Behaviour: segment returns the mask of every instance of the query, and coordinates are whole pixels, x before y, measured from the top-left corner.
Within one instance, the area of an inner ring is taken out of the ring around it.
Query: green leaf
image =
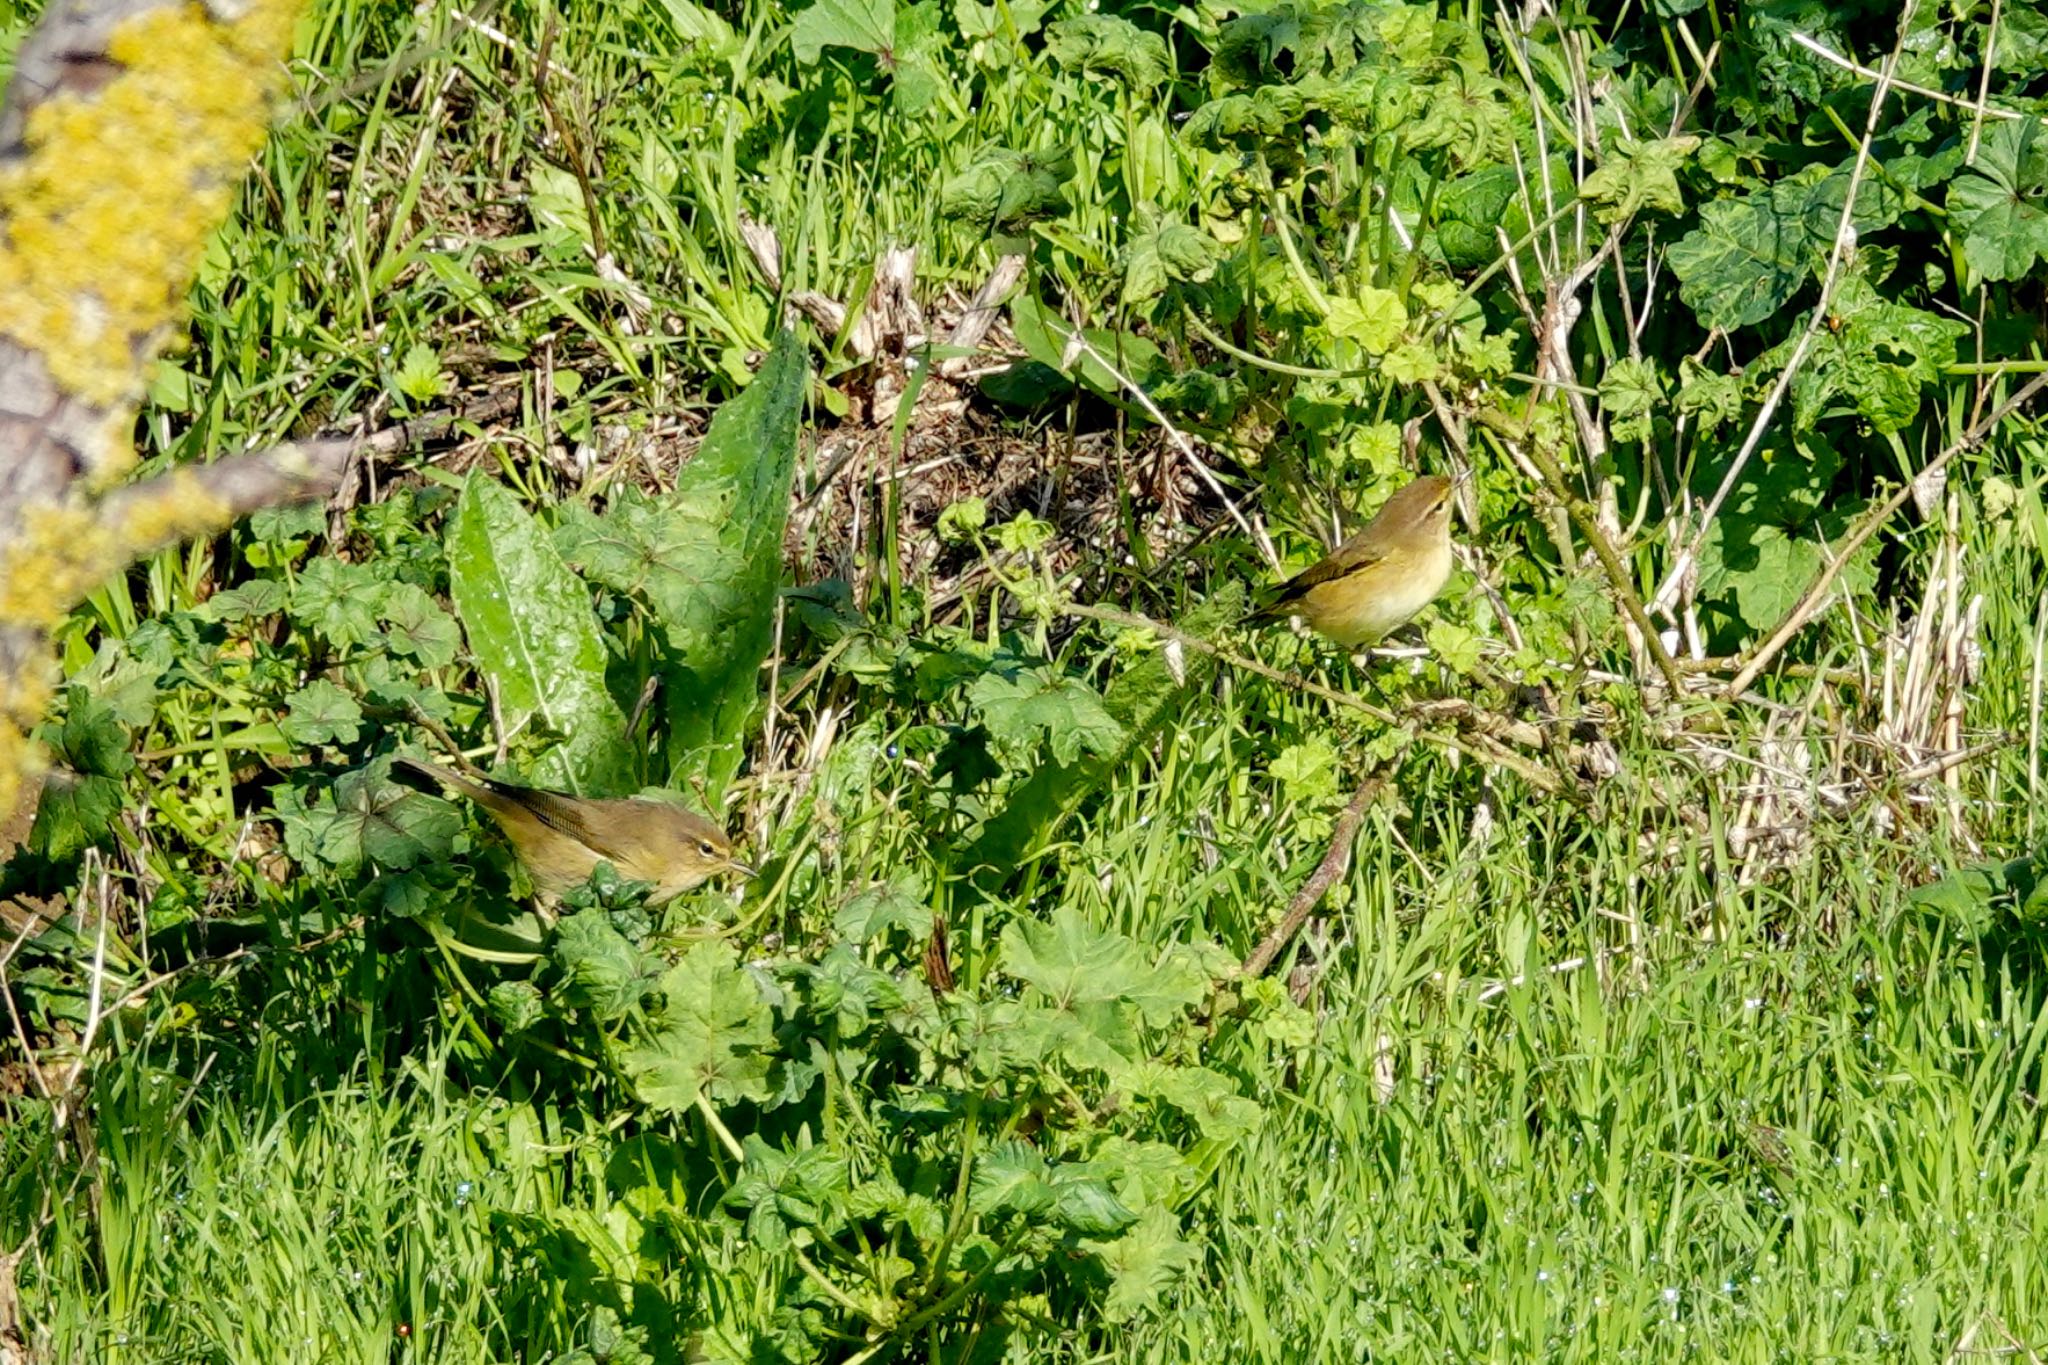
[[[1187,224],[1165,222],[1153,218],[1129,239],[1124,258],[1125,280],[1123,297],[1127,303],[1152,299],[1164,293],[1171,282],[1204,282],[1213,277],[1225,250],[1211,235]]]
[[[2048,133],[2036,119],[2001,121],[1986,129],[1973,172],[1959,177],[1950,184],[1947,201],[1951,227],[1963,235],[1963,257],[1973,271],[1986,280],[2015,280],[2030,274],[2038,260],[2048,256],[2048,179]]]
[[[1680,283],[1680,294],[1704,326],[1728,330],[1758,323],[1774,315],[1795,293],[1812,269],[1804,223],[1778,215],[1764,196],[1715,201],[1702,206],[1700,226],[1669,247],[1668,260]]]
[[[1103,397],[1121,403],[1128,397],[1124,384],[1117,377],[1118,373],[1148,392],[1171,373],[1156,344],[1134,333],[1094,329],[1076,329],[1029,294],[1020,295],[1012,305],[1012,322],[1019,342],[1034,360],[1073,377]],[[1086,342],[1087,348],[1069,348],[1077,334]]]
[[[371,568],[326,557],[315,558],[298,573],[291,590],[289,613],[293,620],[312,629],[337,647],[361,644],[377,637],[377,610],[386,587],[383,578]]]
[[[1101,1309],[1110,1322],[1124,1322],[1160,1310],[1162,1295],[1175,1286],[1201,1259],[1196,1248],[1179,1236],[1179,1222],[1169,1208],[1155,1205],[1138,1218],[1129,1231],[1115,1241],[1083,1244],[1097,1257],[1112,1279]]]
[[[1043,1156],[1025,1141],[1009,1140],[993,1144],[976,1163],[970,1183],[969,1205],[978,1214],[1014,1213],[1029,1218],[1040,1216],[1052,1208],[1057,1194],[1047,1179],[1047,1164]]]
[[[607,911],[593,908],[563,918],[549,947],[549,956],[563,978],[558,994],[564,1004],[591,1010],[600,1021],[616,1020],[637,1004],[654,961],[614,929]]]
[[[875,54],[891,53],[895,43],[896,7],[894,0],[821,0],[796,14],[790,30],[791,48],[800,64],[816,65],[825,46],[839,46]]]
[[[125,797],[123,784],[114,778],[95,774],[83,774],[65,769],[51,769],[45,776],[34,817],[25,846],[33,853],[53,863],[68,863],[86,850],[108,841],[116,828]]]
[[[1130,1227],[1139,1217],[1121,1201],[1108,1181],[1098,1176],[1062,1177],[1056,1170],[1053,1185],[1053,1219],[1069,1230],[1084,1237],[1098,1238],[1112,1236]]]
[[[63,723],[52,736],[46,726],[41,733],[52,743],[65,763],[82,773],[111,777],[121,777],[135,767],[128,735],[111,705],[93,695],[83,687],[74,685],[66,689],[66,709]]]
[[[1287,747],[1273,760],[1270,771],[1283,787],[1287,799],[1291,802],[1314,802],[1327,800],[1337,794],[1338,754],[1329,741],[1318,736]]]
[[[1203,1067],[1177,1067],[1172,1069],[1155,1093],[1191,1117],[1207,1139],[1220,1142],[1233,1142],[1256,1131],[1262,1111],[1257,1103],[1239,1094],[1228,1077]]]
[[[583,587],[566,567],[549,538],[504,487],[474,472],[466,483],[447,533],[451,593],[479,666],[494,679],[505,726],[514,733],[534,728],[553,743],[531,767],[534,783],[588,794],[613,795],[636,788],[623,715],[605,687],[606,654]]]
[[[945,507],[938,516],[935,529],[940,539],[949,544],[969,543],[987,524],[987,505],[981,497],[969,497],[954,502]]]
[[[993,144],[983,146],[963,169],[940,186],[939,209],[944,217],[961,220],[983,232],[1013,231],[1034,220],[1064,212],[1067,207],[1065,184],[1076,174],[1073,158],[1063,152],[1024,152]]]
[[[1005,925],[1001,937],[1001,969],[1041,991],[1060,1007],[1120,1000],[1128,988],[1148,971],[1132,940],[1121,934],[1093,929],[1070,904],[1055,909],[1050,923],[1017,918]]]
[[[381,616],[386,625],[386,638],[394,652],[414,659],[422,668],[437,669],[453,662],[460,644],[460,632],[455,620],[422,589],[410,583],[394,583],[386,595]]]
[[[1122,727],[1123,742],[1110,752],[1093,755],[1071,764],[1053,762],[1040,768],[1010,793],[1004,806],[958,856],[956,865],[972,877],[970,895],[989,895],[1018,870],[1090,794],[1129,762],[1131,754],[1157,730],[1186,696],[1199,696],[1213,674],[1214,662],[1208,654],[1188,653],[1177,678],[1164,650],[1150,652],[1113,679],[1103,699],[1104,711]],[[1243,588],[1233,584],[1189,613],[1182,627],[1199,634],[1239,618],[1245,609]]]
[[[206,620],[233,622],[266,618],[285,610],[290,597],[284,584],[274,579],[252,579],[233,587],[217,592],[198,608],[195,614]]]
[[[718,1104],[767,1100],[772,1093],[767,1082],[773,1048],[772,1015],[751,978],[739,968],[736,952],[724,942],[699,943],[661,977],[660,988],[665,1001],[656,1029],[643,1044],[626,1049],[622,1060],[644,1102],[666,1112],[679,1114],[693,1107],[701,1094]]]
[[[432,348],[420,342],[409,348],[399,367],[392,375],[392,386],[401,394],[417,402],[427,402],[447,391],[448,383],[441,370],[439,354]]]
[[[1676,176],[1700,145],[1700,137],[1685,135],[1642,142],[1626,141],[1609,153],[1601,165],[1581,182],[1580,196],[1596,205],[1595,217],[1609,225],[1627,219],[1645,209],[1675,215],[1685,212],[1685,201]]]
[[[968,700],[988,730],[1000,742],[1024,748],[1044,739],[1057,762],[1074,763],[1085,752],[1104,754],[1114,752],[1124,739],[1123,729],[1106,710],[1100,697],[1081,680],[1071,677],[1054,677],[1047,670],[1031,669],[1008,675],[993,671],[985,674],[969,688]]]
[[[501,981],[492,986],[485,1000],[491,1017],[509,1032],[515,1033],[531,1029],[541,1021],[545,1014],[545,1002],[538,988],[526,981]]]
[[[799,422],[810,375],[802,344],[793,331],[784,330],[746,391],[718,411],[703,442],[666,503],[690,537],[705,529],[709,536],[679,549],[681,564],[663,591],[650,579],[648,596],[664,632],[667,651],[662,661],[671,782],[699,778],[716,794],[740,767],[745,736],[759,705],[759,672],[770,648]],[[707,565],[692,552],[697,545],[709,546],[715,558]]]
[[[851,897],[833,918],[834,933],[839,938],[855,944],[864,944],[885,934],[892,928],[902,928],[911,941],[920,943],[930,936],[933,918],[922,882],[912,874],[903,873],[878,886],[871,887]]]
[[[277,723],[286,739],[297,745],[312,746],[330,742],[353,744],[359,737],[362,718],[361,706],[353,695],[330,681],[316,679],[287,699],[288,715]]]
[[[1087,13],[1060,20],[1047,29],[1046,50],[1056,63],[1068,69],[1113,76],[1134,90],[1150,90],[1168,77],[1170,56],[1165,39],[1115,15]]]
[[[594,237],[580,183],[573,172],[543,163],[534,165],[529,172],[528,208],[551,251],[558,256],[580,256],[594,250]]]
[[[333,807],[310,809],[319,858],[331,866],[348,870],[368,862],[398,871],[450,856],[455,838],[463,829],[463,817],[453,805],[390,780],[390,759],[382,756],[364,767],[346,773],[333,785]]]
[[[1367,286],[1361,290],[1358,299],[1339,297],[1330,300],[1325,326],[1332,336],[1356,342],[1370,354],[1382,355],[1400,341],[1410,320],[1398,295],[1388,290]]]

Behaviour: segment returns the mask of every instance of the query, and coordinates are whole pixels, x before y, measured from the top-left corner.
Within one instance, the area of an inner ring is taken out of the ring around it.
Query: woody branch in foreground
[[[79,600],[140,557],[177,540],[215,532],[253,508],[324,495],[342,478],[352,442],[321,440],[250,453],[129,485],[136,417],[155,357],[180,331],[188,288],[211,232],[231,212],[243,171],[263,140],[302,0],[52,0],[40,24],[22,44],[0,114],[0,819],[13,812],[36,756],[27,737],[53,693],[50,633]]]

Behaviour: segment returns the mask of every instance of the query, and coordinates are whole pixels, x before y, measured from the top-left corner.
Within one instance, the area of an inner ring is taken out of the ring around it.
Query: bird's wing
[[[1323,559],[1281,585],[1273,599],[1258,613],[1263,615],[1284,613],[1287,604],[1297,602],[1316,586],[1345,577],[1382,560],[1386,556],[1382,545],[1368,543],[1363,535],[1352,538]]]
[[[603,826],[618,823],[605,820],[603,808],[618,803],[601,801],[577,801],[541,789],[521,787],[493,781],[489,785],[494,794],[518,806],[548,827],[609,860],[616,850],[616,841]]]

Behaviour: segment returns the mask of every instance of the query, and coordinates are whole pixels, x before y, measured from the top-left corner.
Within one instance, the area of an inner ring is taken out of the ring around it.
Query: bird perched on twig
[[[472,779],[419,760],[401,756],[393,760],[394,771],[405,771],[467,796],[488,812],[508,839],[540,895],[558,899],[585,883],[599,862],[609,863],[622,878],[652,884],[651,902],[666,901],[724,871],[751,877],[753,871],[733,857],[732,843],[723,830],[701,816],[664,801],[646,798],[594,799],[514,785],[483,777]]]
[[[1271,601],[1244,619],[1247,623],[1299,617],[1317,631],[1345,648],[1369,648],[1422,610],[1441,592],[1453,568],[1450,521],[1456,484],[1444,476],[1424,476],[1411,481],[1396,492],[1366,526],[1322,560],[1283,584]]]

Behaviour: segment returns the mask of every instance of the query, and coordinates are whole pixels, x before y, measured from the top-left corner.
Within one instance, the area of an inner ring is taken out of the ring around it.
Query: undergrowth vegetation
[[[54,763],[6,861],[0,1325],[31,1361],[1667,1360],[1953,1359],[2048,1352],[2048,1043],[2041,790],[2048,453],[2036,413],[2048,231],[2048,7],[1665,0],[1643,7],[967,0],[453,5],[314,0],[300,31],[293,98],[193,289],[189,344],[159,368],[137,437],[150,469],[328,428],[369,432],[361,467],[330,505],[273,510],[107,584],[62,631],[62,700],[40,735]],[[659,789],[729,823],[758,875],[661,906],[607,874],[546,915],[488,821],[392,778],[392,757],[454,752],[513,780],[604,796]],[[1241,617],[1416,471],[1461,473],[1460,573],[1403,644],[1368,662]],[[1293,902],[1310,920],[1270,972],[1247,969]]]

